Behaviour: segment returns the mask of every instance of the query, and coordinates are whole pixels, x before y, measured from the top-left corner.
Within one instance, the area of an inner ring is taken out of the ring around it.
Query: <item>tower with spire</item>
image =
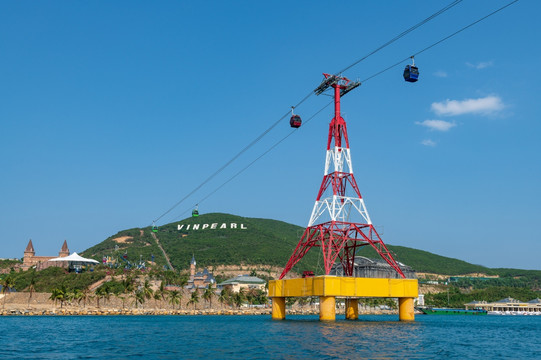
[[[190,277],[186,288],[192,291],[199,289],[203,289],[209,287],[216,288],[216,281],[212,273],[206,268],[203,269],[203,271],[196,272],[196,262],[195,257],[193,254],[190,263]]]
[[[24,249],[23,262],[23,269],[25,270],[29,268],[34,264],[32,260],[33,259],[35,255],[35,251],[33,245],[32,240],[30,239],[25,250]]]
[[[22,269],[27,270],[35,266],[37,270],[41,270],[53,266],[58,266],[62,267],[67,266],[67,262],[49,262],[49,260],[58,257],[64,257],[69,256],[69,250],[66,239],[64,242],[57,256],[36,256],[35,251],[32,240],[30,239],[24,251]]]
[[[59,256],[57,257],[64,257],[69,256],[69,249],[67,245],[67,241],[65,239],[64,242],[59,253]]]

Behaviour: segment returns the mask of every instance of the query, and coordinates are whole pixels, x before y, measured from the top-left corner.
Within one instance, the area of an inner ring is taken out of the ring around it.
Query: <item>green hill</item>
[[[251,218],[219,213],[211,213],[169,224],[160,227],[156,235],[163,248],[168,255],[174,268],[185,269],[189,267],[189,262],[194,254],[199,266],[234,265],[270,265],[284,267],[304,229],[298,226],[275,220]],[[137,228],[122,231],[100,243],[84,251],[84,255],[98,259],[104,256],[120,257],[127,252],[128,261],[136,261],[140,258],[148,260],[154,255],[155,262],[159,265],[165,265],[166,261],[156,242],[151,235],[151,227],[141,229]],[[319,254],[315,251],[310,251],[297,266],[299,270],[316,270]],[[194,230],[194,225],[199,225],[198,229]],[[178,230],[180,224],[182,229]]]
[[[194,254],[199,266],[234,265],[269,265],[284,267],[304,230],[302,227],[275,220],[242,217],[223,213],[210,213],[161,226],[156,234],[157,238],[170,259],[173,266],[178,269],[188,269],[190,259]],[[459,275],[471,273],[482,273],[507,277],[524,277],[532,280],[541,279],[541,270],[491,269],[486,267],[412,248],[386,244],[397,260],[412,267],[415,271],[451,275]],[[128,261],[149,260],[153,254],[157,265],[165,265],[166,261],[160,248],[152,236],[151,227],[123,230],[100,243],[84,251],[84,255],[100,260],[104,255],[120,258],[126,253]],[[312,270],[321,275],[323,263],[319,249],[311,249],[294,269],[298,272],[305,270]],[[370,247],[365,247],[357,254],[371,258],[379,258],[378,254]]]

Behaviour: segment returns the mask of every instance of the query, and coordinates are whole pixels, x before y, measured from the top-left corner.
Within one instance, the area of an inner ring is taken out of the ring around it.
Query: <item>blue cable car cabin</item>
[[[293,115],[290,119],[290,126],[293,128],[298,128],[301,126],[302,122],[301,117],[298,115]]]
[[[406,65],[403,75],[405,81],[410,82],[415,82],[418,80],[419,74],[418,68],[413,65]]]

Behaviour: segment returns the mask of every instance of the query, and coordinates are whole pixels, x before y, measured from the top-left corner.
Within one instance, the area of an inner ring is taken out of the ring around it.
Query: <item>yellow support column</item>
[[[319,298],[320,306],[320,310],[319,319],[322,321],[335,321],[336,308],[336,304],[335,297],[333,296],[320,296]]]
[[[273,297],[272,300],[272,318],[275,320],[284,320],[286,317],[286,298],[284,297]]]
[[[357,320],[358,318],[358,299],[347,298],[346,301],[346,319],[351,320]]]
[[[285,319],[286,314],[285,309],[285,297],[273,297],[272,300],[272,319],[278,320],[282,320]]]
[[[413,321],[414,319],[414,303],[413,298],[399,298],[399,320],[402,321]]]

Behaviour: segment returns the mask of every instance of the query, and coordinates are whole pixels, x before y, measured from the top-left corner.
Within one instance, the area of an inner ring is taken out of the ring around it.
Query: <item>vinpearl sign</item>
[[[201,230],[212,229],[210,230],[219,229],[237,229],[246,230],[247,228],[244,224],[230,223],[220,223],[222,224],[216,223],[213,223],[209,224],[178,224],[177,229],[178,230]]]

